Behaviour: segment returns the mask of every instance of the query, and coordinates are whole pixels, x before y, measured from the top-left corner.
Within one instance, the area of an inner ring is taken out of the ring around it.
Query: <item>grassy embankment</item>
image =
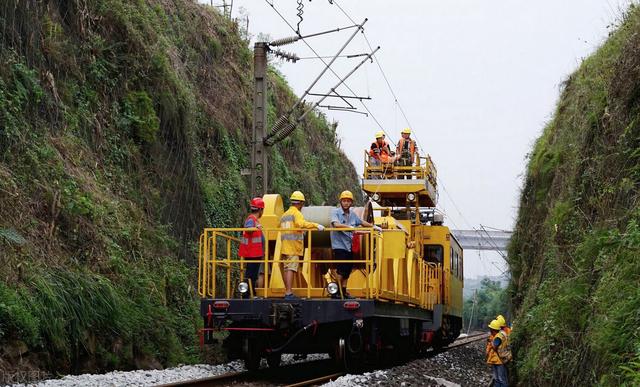
[[[640,9],[632,7],[621,24],[592,56],[585,59],[578,70],[567,79],[554,116],[535,145],[530,157],[515,233],[509,252],[509,263],[512,274],[511,293],[517,316],[513,341],[515,347],[516,373],[519,382],[524,385],[612,385],[640,383],[640,215],[639,201],[640,167]]]
[[[0,369],[33,368],[72,372],[166,365],[200,360],[195,332],[199,323],[194,287],[194,244],[204,225],[229,226],[239,224],[249,198],[247,182],[239,170],[248,166],[252,86],[252,54],[234,24],[209,8],[188,1],[60,0],[45,2],[33,0],[7,0],[0,5],[0,233],[0,365]],[[312,204],[332,203],[342,189],[357,189],[356,171],[338,147],[335,130],[321,115],[313,114],[295,133],[272,151],[273,189],[283,195],[302,188]],[[295,99],[285,80],[272,70],[269,115],[270,121]]]

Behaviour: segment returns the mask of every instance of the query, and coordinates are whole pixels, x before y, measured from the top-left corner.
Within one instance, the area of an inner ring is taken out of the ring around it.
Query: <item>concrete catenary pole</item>
[[[264,144],[264,140],[267,135],[267,55],[269,50],[269,46],[267,42],[257,42],[254,46],[254,92],[252,138],[251,171],[251,190],[253,197],[262,196],[268,192],[268,154],[266,146]]]

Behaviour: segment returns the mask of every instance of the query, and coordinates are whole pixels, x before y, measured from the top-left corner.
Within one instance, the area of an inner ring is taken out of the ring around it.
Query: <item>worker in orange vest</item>
[[[264,236],[261,229],[262,227],[259,220],[263,213],[265,204],[262,198],[256,197],[250,201],[250,213],[244,223],[244,228],[253,229],[258,229],[251,231],[247,230],[243,232],[239,248],[238,255],[246,260],[253,261],[263,260],[264,254]],[[245,276],[251,283],[254,288],[263,286],[264,278],[264,262],[250,262],[246,263]]]
[[[500,324],[497,320],[493,320],[488,326],[490,330],[490,337],[487,341],[486,349],[487,363],[492,366],[494,386],[499,387],[508,387],[508,378],[506,364],[511,361],[512,357],[507,335],[501,328]]]
[[[393,161],[391,158],[391,153],[389,145],[385,139],[385,135],[383,131],[378,131],[375,136],[376,140],[371,145],[369,153],[371,157],[371,162],[372,166],[378,166],[382,163],[388,163]]]
[[[401,131],[401,137],[397,145],[396,155],[398,155],[397,165],[403,167],[408,167],[413,165],[416,148],[416,144],[414,140],[410,138],[411,133],[411,129],[406,128]],[[411,178],[410,172],[404,171],[405,174],[398,177],[402,178]]]

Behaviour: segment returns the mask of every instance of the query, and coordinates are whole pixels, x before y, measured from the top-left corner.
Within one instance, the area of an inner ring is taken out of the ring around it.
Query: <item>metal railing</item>
[[[413,158],[410,166],[400,165],[399,160],[396,156],[390,157],[388,162],[384,162],[369,155],[365,149],[364,154],[364,179],[426,179],[434,186],[436,186],[437,180],[437,171],[435,165],[429,155],[421,157],[418,152],[414,152]]]
[[[288,262],[281,253],[282,245],[282,233],[305,232],[306,244],[303,255],[298,262],[299,266],[298,273],[299,286],[293,288],[294,294],[301,297],[312,298],[327,297],[326,285],[336,279],[331,276],[337,263],[352,263],[360,269],[362,280],[358,282],[360,287],[350,287],[349,292],[355,297],[369,299],[386,299],[404,302],[430,309],[442,301],[441,287],[442,271],[441,266],[423,260],[416,256],[413,261],[415,269],[409,269],[404,258],[386,258],[384,253],[383,234],[403,231],[397,230],[385,230],[380,234],[369,228],[326,228],[322,236],[318,230],[300,229],[262,229],[264,236],[273,236],[270,243],[264,243],[264,259],[245,259],[237,256],[237,248],[240,243],[239,233],[246,231],[254,231],[258,229],[240,228],[206,228],[200,238],[198,264],[198,294],[204,298],[234,298],[237,294],[235,285],[244,279],[245,266],[249,263],[264,263],[264,286],[255,289],[251,283],[251,293],[263,297],[280,297],[284,295],[283,279],[284,271],[281,266]],[[360,252],[354,255],[354,260],[341,260],[331,259],[330,247],[313,245],[315,241],[324,236],[325,243],[328,237],[326,231],[356,231],[361,237]],[[395,259],[402,260],[396,269],[390,263]],[[410,277],[407,270],[414,270]],[[353,273],[359,270],[355,267]]]

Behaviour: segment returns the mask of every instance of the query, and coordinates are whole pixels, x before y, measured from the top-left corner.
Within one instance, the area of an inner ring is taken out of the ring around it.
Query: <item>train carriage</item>
[[[435,210],[437,194],[436,185],[436,171],[429,157],[416,155],[413,166],[369,165],[366,158],[362,187],[371,199],[366,207],[355,209],[364,218],[381,227],[382,233],[366,227],[354,229],[358,247],[354,254],[355,266],[346,286],[354,299],[345,299],[335,281],[336,263],[344,262],[333,258],[329,236],[331,207],[305,207],[302,211],[306,219],[328,226],[324,231],[305,230],[305,246],[300,269],[295,275],[293,291],[298,300],[284,300],[282,237],[279,221],[284,209],[282,197],[274,194],[264,195],[265,207],[261,222],[266,241],[264,245],[265,285],[257,289],[243,277],[245,261],[236,255],[241,228],[206,228],[200,238],[199,251],[198,284],[204,327],[202,331],[202,343],[212,343],[216,331],[226,331],[225,348],[231,358],[243,358],[248,369],[258,368],[263,357],[270,367],[278,367],[282,353],[327,353],[349,369],[391,358],[401,358],[452,342],[459,334],[462,322],[463,250]],[[329,296],[338,291],[341,297],[334,299]]]

